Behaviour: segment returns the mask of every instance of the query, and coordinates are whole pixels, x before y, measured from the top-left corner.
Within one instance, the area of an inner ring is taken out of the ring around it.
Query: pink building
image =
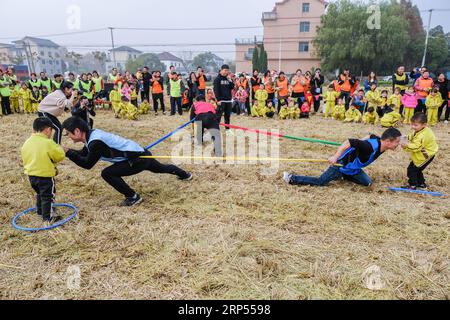
[[[276,3],[274,9],[270,12],[264,12],[262,15],[262,21],[264,28],[264,39],[236,39],[236,64],[238,72],[252,72],[252,57],[253,49],[256,44],[263,42],[268,55],[268,65],[269,69],[281,70],[287,73],[294,73],[299,68],[306,71],[316,67],[320,67],[320,59],[316,56],[312,42],[316,35],[316,30],[320,23],[320,18],[325,12],[327,2],[323,0],[285,0]]]

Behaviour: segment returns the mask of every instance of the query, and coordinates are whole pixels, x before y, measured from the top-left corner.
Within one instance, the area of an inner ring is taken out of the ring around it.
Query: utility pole
[[[426,57],[428,48],[429,36],[431,25],[432,17],[432,13],[434,9],[430,9],[429,12],[429,17],[427,29],[425,44],[424,54],[422,62],[422,66],[425,66],[426,61]]]
[[[114,33],[114,29],[113,27],[109,27],[111,35],[112,50],[113,58],[114,67],[117,68],[117,65],[115,52]]]

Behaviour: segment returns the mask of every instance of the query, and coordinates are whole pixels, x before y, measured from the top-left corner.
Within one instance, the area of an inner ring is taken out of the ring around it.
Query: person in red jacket
[[[421,77],[418,78],[415,83],[414,86],[416,92],[420,97],[418,100],[418,105],[415,111],[415,113],[425,113],[426,111],[425,101],[434,86],[434,82],[432,78],[430,78],[430,74],[429,71],[424,71]]]
[[[221,138],[220,127],[220,116],[217,112],[215,106],[210,103],[206,102],[205,96],[200,95],[195,99],[198,101],[193,104],[191,111],[190,118],[192,121],[195,117],[196,132],[196,136],[197,142],[200,146],[203,142],[203,138],[205,130],[209,130],[210,133],[214,142],[215,150],[215,154],[218,158],[222,156]]]

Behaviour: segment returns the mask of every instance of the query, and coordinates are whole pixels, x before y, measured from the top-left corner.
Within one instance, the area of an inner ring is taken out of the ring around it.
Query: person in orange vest
[[[300,105],[304,100],[306,90],[309,84],[307,79],[303,74],[302,70],[298,69],[291,82],[292,90],[292,97],[296,103]]]
[[[205,96],[206,92],[206,85],[207,79],[202,68],[198,66],[197,71],[197,75],[196,73],[198,84],[198,89],[199,95],[201,95]]]
[[[278,113],[280,112],[281,106],[280,100],[287,100],[289,97],[290,92],[289,91],[289,82],[285,75],[285,74],[282,70],[275,82],[276,86],[276,90],[278,94],[278,104],[277,109],[278,107]]]
[[[150,80],[150,86],[152,93],[153,104],[155,115],[158,115],[158,110],[159,106],[158,102],[160,103],[163,114],[164,115],[166,114],[165,109],[164,99],[163,86],[164,86],[160,71],[157,71],[152,73],[152,77]]]
[[[252,101],[256,100],[255,99],[255,94],[259,89],[260,85],[262,82],[261,78],[259,76],[259,70],[255,69],[253,72],[253,75],[251,79],[252,95]]]
[[[421,77],[419,77],[416,81],[414,85],[414,88],[416,92],[419,96],[418,103],[418,105],[415,111],[415,113],[419,113],[420,112],[424,113],[426,112],[425,101],[432,89],[433,89],[434,83],[433,79],[430,78],[430,74],[429,71],[424,71]]]
[[[343,74],[339,75],[338,79],[338,83],[340,87],[341,94],[341,98],[346,100],[345,101],[345,107],[347,111],[349,108],[351,97],[351,92],[354,87],[356,83],[356,81],[355,77],[350,74],[350,70],[347,68],[346,70],[345,68]]]
[[[268,94],[268,96],[267,105],[270,102],[274,103],[275,93],[275,86],[273,80],[273,78],[270,71],[267,71],[264,76],[263,80],[262,80]]]

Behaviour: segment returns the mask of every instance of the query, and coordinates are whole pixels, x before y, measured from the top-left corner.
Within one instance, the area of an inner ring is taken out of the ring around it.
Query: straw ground
[[[402,151],[386,154],[367,170],[376,183],[370,189],[343,182],[334,184],[328,188],[294,187],[286,185],[280,178],[284,170],[318,176],[327,166],[322,164],[282,163],[278,174],[269,177],[261,174],[262,165],[233,166],[199,165],[183,166],[194,173],[195,180],[186,184],[171,177],[146,173],[127,179],[146,200],[139,207],[128,209],[117,207],[122,198],[100,179],[100,171],[107,164],[102,164],[90,171],[83,170],[68,161],[59,166],[60,174],[57,178],[57,201],[76,204],[80,209],[79,218],[57,230],[35,234],[28,234],[14,230],[9,223],[15,214],[33,205],[33,195],[27,179],[22,172],[19,149],[30,133],[33,116],[15,115],[1,119],[0,159],[2,188],[0,226],[1,237],[0,258],[0,299],[338,299],[450,299],[449,237],[450,199],[388,192],[386,187],[404,184],[409,157]],[[341,123],[315,116],[311,120],[291,121],[264,120],[235,117],[232,123],[246,127],[266,129],[273,128],[292,135],[342,141],[349,137],[364,137],[370,132],[381,134],[382,128]],[[145,146],[184,122],[187,118],[146,116],[138,122],[124,122],[114,119],[109,112],[100,111],[96,120],[96,126],[135,140]],[[435,130],[441,146],[441,153],[426,173],[430,185],[437,191],[450,193],[450,127],[442,124]],[[287,158],[328,158],[335,149],[331,147],[286,140],[281,140],[280,155]],[[379,290],[368,290],[364,273],[371,266],[380,267]],[[169,155],[175,142],[169,141],[154,149],[155,155]],[[71,267],[80,268],[80,285],[71,286]],[[32,216],[24,223],[36,223],[36,217]]]

